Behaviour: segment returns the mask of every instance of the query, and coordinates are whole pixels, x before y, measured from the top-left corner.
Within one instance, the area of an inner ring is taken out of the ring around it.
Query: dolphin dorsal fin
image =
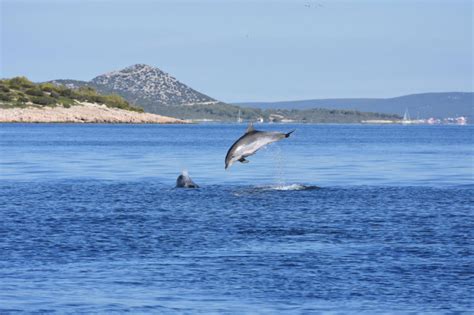
[[[247,133],[254,131],[255,131],[255,129],[253,125],[253,122],[249,122],[249,124],[246,130],[246,134]]]

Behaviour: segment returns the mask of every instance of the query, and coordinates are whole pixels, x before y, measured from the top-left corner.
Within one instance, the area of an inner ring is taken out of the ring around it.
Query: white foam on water
[[[298,184],[291,184],[287,185],[277,185],[273,187],[271,187],[271,190],[280,190],[284,191],[297,190],[302,190],[306,189],[306,186]]]
[[[315,185],[308,185],[293,183],[294,184],[274,185],[270,185],[258,186],[250,187],[242,189],[238,189],[232,192],[233,195],[237,197],[245,196],[249,194],[268,192],[287,191],[298,191],[313,190],[317,190],[322,189]]]
[[[276,185],[265,187],[262,189],[267,190],[287,191],[307,190],[314,189],[319,189],[319,187],[315,186],[306,185],[300,184],[295,184],[297,183],[293,184]]]

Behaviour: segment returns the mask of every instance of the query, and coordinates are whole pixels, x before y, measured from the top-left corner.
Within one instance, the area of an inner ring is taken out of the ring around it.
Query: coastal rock
[[[142,113],[115,108],[110,108],[106,106],[92,103],[82,102],[68,108],[60,106],[54,107],[48,107],[4,108],[0,108],[0,122],[20,122],[43,123],[63,122],[66,123],[142,123],[165,124],[179,124],[188,122],[179,119],[148,113]]]

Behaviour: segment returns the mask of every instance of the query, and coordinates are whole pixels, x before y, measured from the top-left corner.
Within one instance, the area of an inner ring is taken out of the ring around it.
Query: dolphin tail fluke
[[[294,130],[290,131],[290,132],[285,134],[285,138],[287,138],[296,130]]]

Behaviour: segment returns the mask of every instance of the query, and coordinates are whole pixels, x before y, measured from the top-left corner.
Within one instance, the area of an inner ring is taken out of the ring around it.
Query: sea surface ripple
[[[261,125],[257,127],[266,130],[297,130],[291,137],[258,153],[245,165],[239,164],[224,172],[225,151],[246,127],[239,125],[158,126],[150,125],[5,125],[0,125],[0,314],[31,313],[225,313],[428,313],[473,312],[474,286],[473,142],[472,126]],[[182,169],[187,169],[200,189],[175,189],[174,182]]]

